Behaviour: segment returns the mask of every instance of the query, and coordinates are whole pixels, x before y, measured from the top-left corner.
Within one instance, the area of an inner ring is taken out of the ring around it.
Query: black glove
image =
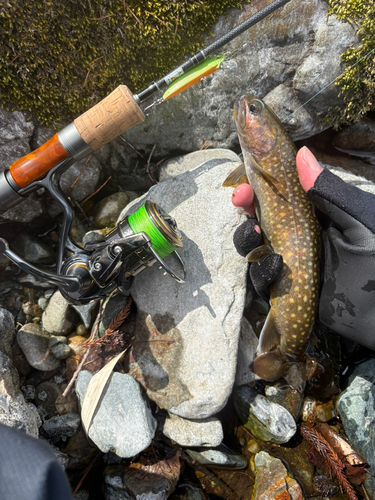
[[[324,252],[324,269],[319,311],[320,320],[333,331],[353,341],[375,350],[375,196],[348,184],[327,170],[323,170],[317,178],[313,187],[307,192],[307,196],[311,199],[320,211],[319,218],[323,230]],[[256,266],[253,262],[250,267],[250,274],[255,290],[263,297],[271,281],[275,279],[275,268],[266,261],[270,258],[277,259],[277,254],[269,255]],[[258,222],[252,217],[238,228],[234,236],[234,244],[241,255],[245,255],[253,248],[262,243],[256,238],[254,227]],[[247,245],[242,245],[245,239]]]

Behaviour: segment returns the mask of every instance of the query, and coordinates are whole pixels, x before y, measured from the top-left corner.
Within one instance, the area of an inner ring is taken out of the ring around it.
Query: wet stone
[[[321,405],[317,405],[316,410],[316,417],[317,421],[326,423],[336,416],[335,407],[333,401],[328,401],[330,402]]]
[[[57,411],[55,407],[55,403],[58,396],[60,390],[58,385],[52,381],[46,381],[38,385],[35,390],[35,403],[38,408],[43,408],[44,412],[43,412],[46,417],[49,418],[57,414]]]
[[[375,427],[375,359],[372,358],[356,366],[349,379],[349,386],[340,396],[337,407],[347,435],[354,449],[369,465],[371,471],[375,469],[375,435],[374,431]],[[366,474],[364,485],[370,498],[375,498],[375,479],[371,474]]]
[[[235,453],[225,445],[222,444],[218,447],[205,450],[204,449],[198,450],[187,449],[186,451],[190,457],[197,461],[199,464],[210,467],[233,469],[243,469],[247,467],[248,463],[244,457]]]
[[[67,344],[67,338],[64,336],[51,336],[48,343],[48,346],[50,350],[55,357],[60,360],[65,359],[67,358],[69,354],[71,349],[70,348]]]
[[[91,328],[98,312],[99,304],[99,300],[92,301],[88,304],[80,305],[72,305],[72,308],[77,312],[80,317],[82,322],[87,330]],[[83,333],[76,332],[80,335]]]
[[[304,496],[300,486],[296,480],[290,475],[280,459],[273,457],[266,452],[262,451],[255,455],[252,465],[256,476],[252,499],[255,500],[278,500],[282,499],[295,500],[303,500]]]
[[[303,394],[294,389],[290,386],[279,383],[274,384],[276,385],[270,386],[266,386],[265,390],[265,394],[267,398],[270,402],[276,403],[282,406],[292,415],[295,420],[297,420],[300,414],[303,401]]]
[[[250,369],[250,365],[254,360],[256,356],[256,352],[259,341],[249,321],[244,317],[242,317],[241,322],[240,338],[239,343],[237,364],[235,384],[239,386],[244,385],[259,379]]]
[[[170,413],[164,422],[163,433],[169,438],[182,446],[191,447],[214,447],[219,446],[223,438],[223,431],[221,423],[218,418],[212,417],[200,420],[190,420],[182,418]]]
[[[15,321],[13,315],[7,309],[0,308],[0,349],[6,353],[10,352],[10,345],[12,341],[15,329]]]
[[[52,334],[57,335],[68,335],[73,329],[77,321],[77,313],[72,308],[68,301],[63,297],[58,290],[51,298],[46,309],[43,314],[42,318],[43,328]]]
[[[17,341],[21,349],[26,357],[29,364],[36,369],[44,371],[51,371],[56,369],[60,365],[60,360],[56,359],[51,352],[48,347],[50,335],[42,329],[41,325],[33,323],[27,323],[17,332]]]
[[[209,498],[204,491],[194,485],[192,485],[185,483],[184,485],[178,486],[173,494],[169,498],[169,500],[209,500]]]
[[[104,454],[110,451],[121,457],[132,457],[139,453],[149,446],[154,436],[156,428],[156,421],[153,416],[147,402],[143,397],[140,385],[130,375],[117,373],[112,374],[89,429],[88,436]],[[76,390],[81,406],[92,375],[89,371],[81,371],[77,379]]]
[[[95,227],[99,229],[101,228],[112,227],[116,225],[116,222],[122,210],[133,200],[138,196],[135,192],[129,191],[115,193],[103,199],[99,204],[96,210],[93,223]]]
[[[55,416],[48,420],[45,420],[42,426],[48,437],[57,439],[65,439],[74,435],[78,428],[80,424],[80,417],[78,414],[68,413],[69,414],[59,415]]]
[[[69,392],[66,396],[62,396],[68,384],[63,384],[60,389],[60,391],[57,397],[55,402],[55,406],[56,410],[59,415],[63,415],[69,413],[79,413],[78,403],[78,399],[74,389]]]
[[[269,441],[280,444],[288,442],[297,430],[296,423],[292,416],[285,408],[278,404],[270,401],[265,397],[257,393],[248,386],[243,386],[236,389],[234,393],[234,403],[237,414],[243,422],[245,427],[256,437],[264,441]]]
[[[34,264],[53,264],[56,258],[54,250],[38,238],[34,236],[30,235],[26,233],[20,233],[15,239],[11,246],[13,250],[17,253],[27,261]]]
[[[302,407],[301,418],[304,422],[308,422],[310,419],[314,419],[316,415],[316,400],[310,397],[306,397],[303,402]]]

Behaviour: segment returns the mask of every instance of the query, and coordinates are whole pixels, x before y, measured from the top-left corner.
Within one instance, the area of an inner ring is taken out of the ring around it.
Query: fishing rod
[[[14,162],[9,168],[0,173],[0,214],[20,203],[32,192],[42,187],[46,188],[62,207],[63,215],[57,261],[57,274],[42,270],[27,262],[11,250],[7,241],[0,237],[0,251],[23,270],[57,285],[62,293],[71,302],[82,303],[107,296],[116,288],[125,293],[129,286],[131,278],[157,262],[178,282],[184,282],[162,260],[167,254],[174,253],[185,271],[183,263],[176,251],[182,244],[182,237],[173,218],[156,204],[147,203],[134,214],[120,222],[106,237],[104,241],[86,245],[83,249],[74,243],[70,234],[74,211],[59,185],[62,173],[75,162],[89,155],[121,134],[144,121],[145,117],[140,105],[163,88],[168,87],[161,100],[168,100],[193,85],[202,78],[211,74],[222,66],[225,56],[206,58],[291,0],[274,0],[273,2],[191,57],[181,65],[134,96],[126,85],[121,85],[101,101],[61,130],[39,148]],[[65,259],[67,252],[72,254]]]

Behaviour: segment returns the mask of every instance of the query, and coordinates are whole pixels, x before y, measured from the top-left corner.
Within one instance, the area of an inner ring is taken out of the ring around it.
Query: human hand
[[[375,317],[374,299],[375,295],[375,196],[348,184],[327,170],[322,169],[312,153],[305,147],[297,152],[296,162],[300,182],[307,195],[320,211],[319,220],[323,229],[324,252],[324,267],[319,310],[320,320],[333,331],[363,345],[375,350],[375,336],[373,332]],[[234,235],[234,243],[241,256],[262,243],[259,227],[255,218],[253,202],[254,196],[250,186],[240,184],[233,193],[233,204],[242,208],[251,218],[238,228]],[[276,278],[273,268],[268,261],[270,257],[277,259],[270,254],[259,264],[251,264],[250,273],[256,291],[262,296],[271,282]]]

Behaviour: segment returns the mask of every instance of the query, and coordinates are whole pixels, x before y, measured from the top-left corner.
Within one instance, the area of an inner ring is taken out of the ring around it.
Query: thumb
[[[296,158],[296,162],[297,170],[300,182],[305,192],[306,192],[313,187],[316,180],[319,175],[323,170],[323,169],[319,164],[315,157],[312,153],[308,148],[304,146],[298,152]]]

